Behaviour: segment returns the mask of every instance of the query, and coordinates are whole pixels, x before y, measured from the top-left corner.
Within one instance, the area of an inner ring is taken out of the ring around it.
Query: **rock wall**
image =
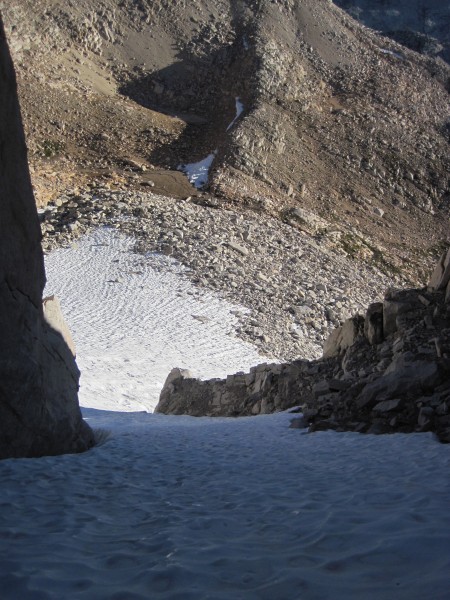
[[[27,163],[26,148],[17,94],[15,76],[0,16],[0,297],[0,458],[17,457],[30,457],[82,451],[93,445],[93,434],[82,419],[77,398],[79,373],[73,355],[59,332],[50,327],[44,318],[42,303],[42,293],[45,282],[43,256],[40,243],[40,230]]]
[[[164,385],[156,412],[202,416],[239,416],[274,412],[300,405],[303,415],[293,423],[298,427],[309,427],[311,431],[329,429],[376,433],[434,431],[442,442],[450,442],[450,250],[441,257],[428,286],[422,289],[388,290],[383,302],[372,304],[364,316],[355,316],[333,332],[325,344],[323,358],[316,361],[295,361],[291,363],[256,366],[247,374],[239,373],[224,380],[201,381],[191,378],[188,372],[174,369]]]

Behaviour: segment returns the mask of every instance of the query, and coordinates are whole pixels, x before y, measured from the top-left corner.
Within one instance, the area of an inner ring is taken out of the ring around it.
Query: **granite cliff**
[[[86,450],[94,444],[93,434],[81,416],[77,397],[79,373],[73,355],[61,333],[52,327],[43,315],[42,296],[45,280],[40,228],[28,168],[25,142],[17,95],[15,75],[2,24],[0,19],[0,277],[0,458],[31,457]]]

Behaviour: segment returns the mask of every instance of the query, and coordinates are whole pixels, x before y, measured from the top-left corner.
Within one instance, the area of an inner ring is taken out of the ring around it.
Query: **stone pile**
[[[309,427],[310,431],[329,429],[374,433],[434,431],[442,442],[450,442],[450,249],[440,260],[428,286],[422,289],[388,290],[383,301],[370,305],[364,316],[356,315],[330,335],[325,344],[323,358],[315,361],[295,361],[287,364],[259,365],[246,374],[239,373],[224,380],[199,381],[191,378],[186,371],[175,370],[169,375],[155,411],[170,414],[233,416],[267,413],[299,406],[303,416],[293,421],[293,427]]]
[[[289,360],[299,356],[314,358],[320,355],[322,345],[332,329],[338,326],[349,316],[377,298],[380,290],[394,282],[375,267],[360,266],[357,270],[353,261],[343,257],[331,246],[299,229],[294,221],[284,222],[253,212],[243,212],[213,208],[214,198],[198,197],[190,201],[179,201],[155,195],[150,192],[115,192],[98,189],[90,192],[59,198],[57,206],[49,207],[41,213],[44,248],[48,250],[71,243],[81,234],[98,225],[108,225],[136,237],[136,250],[141,252],[156,251],[172,257],[187,267],[186,275],[199,286],[216,290],[230,300],[251,310],[250,315],[241,310],[241,325],[237,332],[239,336],[256,344],[263,355]]]

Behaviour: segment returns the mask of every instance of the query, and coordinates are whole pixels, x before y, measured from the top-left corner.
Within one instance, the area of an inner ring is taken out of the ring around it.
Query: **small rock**
[[[232,249],[244,256],[247,256],[249,253],[248,249],[240,245],[233,241],[229,241],[228,243],[227,241],[227,246]]]

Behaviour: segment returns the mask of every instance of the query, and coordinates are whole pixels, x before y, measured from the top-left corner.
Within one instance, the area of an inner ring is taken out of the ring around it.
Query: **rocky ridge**
[[[393,39],[405,46],[425,55],[441,57],[448,62],[450,61],[450,6],[443,3],[439,0],[386,0],[376,3],[370,0],[332,0],[339,6],[345,10],[355,19]]]
[[[309,427],[310,431],[329,429],[377,434],[399,432],[434,431],[442,442],[450,442],[450,250],[443,254],[427,287],[419,289],[387,290],[383,301],[370,305],[364,316],[358,315],[348,320],[331,334],[325,344],[323,358],[315,361],[298,360],[284,364],[263,364],[251,369],[250,373],[231,375],[224,380],[201,381],[191,378],[188,371],[174,369],[168,377],[155,410],[167,414],[189,414],[195,416],[233,416],[263,414],[298,406],[302,416],[292,422],[292,427]]]

